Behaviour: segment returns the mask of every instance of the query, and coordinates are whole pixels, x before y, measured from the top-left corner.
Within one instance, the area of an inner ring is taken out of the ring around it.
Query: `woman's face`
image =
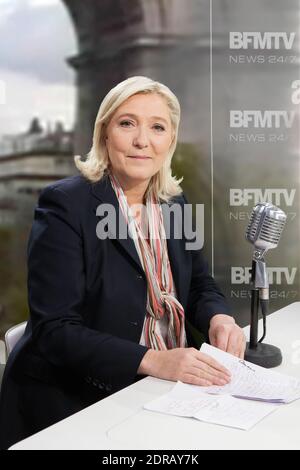
[[[116,109],[106,129],[106,145],[111,165],[114,172],[121,182],[126,183],[139,183],[143,182],[148,183],[153,175],[157,173],[161,168],[167,156],[172,140],[174,133],[172,128],[169,109],[163,97],[155,93],[149,94],[137,94],[129,98]]]

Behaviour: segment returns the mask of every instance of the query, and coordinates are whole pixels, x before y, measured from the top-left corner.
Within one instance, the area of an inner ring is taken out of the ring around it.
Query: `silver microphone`
[[[254,259],[261,259],[266,251],[273,248],[276,248],[279,242],[287,217],[285,213],[279,208],[269,203],[260,203],[255,206],[252,212],[245,236],[248,241],[253,244],[255,249],[254,254]]]
[[[273,345],[262,343],[266,333],[266,317],[268,312],[269,290],[269,285],[266,264],[264,260],[264,255],[269,249],[276,248],[279,242],[287,217],[285,213],[279,208],[269,203],[260,203],[255,206],[252,212],[248,226],[245,235],[247,240],[254,245],[254,249],[252,261],[251,292],[251,312],[250,335],[250,341],[247,345],[245,353],[245,359],[258,365],[265,367],[274,367],[279,365],[282,361],[282,357],[280,349]],[[260,303],[263,320],[263,335],[258,342],[258,315],[259,305]]]

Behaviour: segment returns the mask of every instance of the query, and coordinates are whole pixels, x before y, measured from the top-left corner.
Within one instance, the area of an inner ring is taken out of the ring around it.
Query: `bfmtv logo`
[[[283,285],[281,284],[293,285],[295,281],[296,276],[298,269],[297,267],[290,267],[292,268],[284,267],[268,267],[267,270],[268,280],[269,284]],[[251,267],[232,266],[231,269],[231,283],[237,285],[250,284],[251,280]]]
[[[249,127],[266,129],[264,128],[279,128],[284,127],[288,129],[292,128],[295,121],[296,115],[296,111],[274,110],[267,110],[263,111],[259,110],[230,110],[230,128],[249,128]]]
[[[261,203],[270,203],[280,207],[283,204],[287,206],[292,206],[293,204],[296,193],[296,189],[294,188],[289,190],[282,188],[267,188],[263,189],[259,188],[231,188],[229,196],[230,196],[230,206],[242,206],[255,205]]]
[[[288,50],[292,49],[296,34],[295,32],[288,33],[286,32],[229,32],[229,45],[230,49],[249,49],[249,48],[262,50],[279,49],[283,48]]]

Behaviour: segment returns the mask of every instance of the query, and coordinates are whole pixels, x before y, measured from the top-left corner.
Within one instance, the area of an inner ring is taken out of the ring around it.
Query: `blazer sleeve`
[[[226,314],[231,316],[227,302],[223,294],[214,279],[209,273],[208,263],[203,254],[203,249],[198,249],[194,250],[190,250],[192,261],[192,272],[188,300],[186,309],[188,318],[194,326],[198,329],[208,338],[209,323],[212,317],[216,314]],[[184,203],[188,203],[186,198],[183,194]],[[192,220],[193,228],[195,230],[195,224]]]
[[[85,325],[81,314],[85,293],[85,271],[83,251],[83,242],[79,216],[74,203],[64,191],[54,186],[49,186],[41,193],[38,205],[35,211],[35,218],[28,244],[28,299],[32,324],[33,344],[38,353],[54,367],[67,370],[83,378],[88,382],[100,381],[108,386],[108,390],[116,391],[134,382],[139,365],[148,348],[130,341],[94,330]]]

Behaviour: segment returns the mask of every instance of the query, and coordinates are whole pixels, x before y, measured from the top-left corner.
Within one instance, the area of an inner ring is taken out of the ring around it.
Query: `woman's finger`
[[[197,356],[196,354],[196,359],[202,363],[204,363],[211,367],[215,372],[220,372],[226,376],[231,376],[231,372],[227,369],[221,364],[213,358],[210,356],[204,353],[198,352]]]
[[[229,377],[224,375],[224,374],[216,372],[215,369],[210,368],[203,364],[203,369],[201,366],[193,367],[191,368],[191,372],[199,377],[203,377],[205,379],[212,382],[212,384],[217,385],[225,385],[230,381]]]

